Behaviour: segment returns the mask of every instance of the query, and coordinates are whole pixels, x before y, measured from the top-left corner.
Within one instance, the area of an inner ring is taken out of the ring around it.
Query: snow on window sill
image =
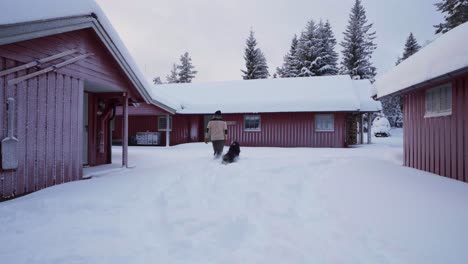
[[[261,132],[261,129],[244,129],[244,132]]]
[[[444,112],[440,112],[426,113],[424,116],[424,118],[428,118],[439,117],[448,116],[452,115],[452,111],[448,111]]]
[[[334,132],[334,128],[333,130],[315,130],[315,132]]]

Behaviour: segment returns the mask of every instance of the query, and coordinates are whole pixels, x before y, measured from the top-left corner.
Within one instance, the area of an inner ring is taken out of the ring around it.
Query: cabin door
[[[83,165],[87,165],[88,163],[88,93],[84,93],[83,102],[84,106],[83,104]]]

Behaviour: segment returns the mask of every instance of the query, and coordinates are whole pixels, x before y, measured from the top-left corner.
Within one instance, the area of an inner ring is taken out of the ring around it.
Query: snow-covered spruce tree
[[[170,75],[167,75],[166,78],[167,82],[170,83],[178,83],[180,82],[178,78],[178,73],[176,64],[174,63],[171,70]]]
[[[385,98],[381,100],[383,112],[388,119],[392,127],[402,127],[403,125],[402,100],[400,95],[390,96]],[[402,57],[398,59],[396,63],[397,65],[417,52],[421,47],[417,42],[413,34],[411,32],[406,41]]]
[[[292,40],[290,49],[286,55],[284,56],[284,60],[283,64],[281,68],[277,68],[277,73],[281,78],[285,78],[296,77],[299,75],[300,71],[301,68],[300,63],[297,57],[297,50],[298,40],[296,35],[295,34]]]
[[[158,76],[153,79],[153,83],[157,85],[162,84],[163,84],[163,83],[160,77]]]
[[[338,69],[337,65],[338,61],[338,55],[335,48],[337,42],[335,38],[332,30],[329,21],[324,24],[321,20],[317,29],[318,45],[317,69],[316,76],[334,75],[338,74]]]
[[[403,61],[404,60],[416,53],[421,47],[418,43],[413,34],[411,32],[410,34],[406,41],[404,49],[403,56],[397,60],[396,65],[397,65]]]
[[[318,64],[317,64],[319,40],[317,34],[317,26],[314,20],[310,20],[307,24],[305,30],[301,34],[299,38],[297,46],[296,57],[299,63],[301,70],[299,73],[299,77],[307,77],[316,76],[318,71]]]
[[[263,53],[257,46],[257,42],[255,38],[253,30],[251,30],[249,36],[246,41],[246,47],[244,52],[244,56],[246,68],[246,70],[240,70],[243,74],[242,77],[244,80],[255,79],[265,79],[269,77],[268,67],[266,61],[266,59]]]
[[[375,32],[369,32],[373,25],[372,23],[368,24],[367,21],[365,10],[360,0],[356,0],[355,4],[351,10],[349,18],[349,23],[344,34],[344,40],[340,43],[343,48],[342,53],[343,57],[340,70],[341,74],[351,75],[355,79],[373,79],[376,73],[376,68],[372,65],[371,60],[373,51],[377,48],[373,41],[375,38]]]
[[[446,22],[434,26],[436,29],[436,34],[441,33],[445,33],[461,24],[462,24],[468,21],[468,0],[443,0],[435,4],[437,8],[437,10],[445,14],[444,18]]]
[[[197,71],[193,69],[196,68],[192,65],[191,58],[188,52],[185,52],[180,58],[180,65],[177,65],[178,75],[178,79],[180,83],[191,83],[192,79],[194,79],[197,72]]]

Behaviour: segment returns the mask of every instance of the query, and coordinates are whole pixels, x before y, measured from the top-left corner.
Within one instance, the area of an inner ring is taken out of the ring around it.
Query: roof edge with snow
[[[150,103],[155,105],[172,114],[176,112],[173,106],[161,102],[152,97],[148,91],[146,82],[137,68],[135,70],[135,64],[116,33],[108,33],[109,30],[113,31],[112,27],[107,29],[99,19],[105,19],[104,24],[111,26],[104,14],[100,17],[94,13],[90,14],[76,15],[71,16],[29,21],[3,25],[0,25],[0,45],[8,44],[58,34],[89,28],[93,29],[130,80],[137,90],[142,96],[146,103]]]

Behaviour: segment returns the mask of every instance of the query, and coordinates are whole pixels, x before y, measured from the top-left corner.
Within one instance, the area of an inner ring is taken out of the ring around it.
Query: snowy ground
[[[210,157],[211,147],[204,144],[188,144],[169,148],[139,147],[130,148],[131,161],[137,168],[116,171],[115,166],[107,166],[108,175],[102,174],[89,180],[60,185],[20,198],[0,204],[0,259],[2,263],[265,263],[468,263],[468,211],[466,205],[468,198],[468,184],[452,180],[401,166],[401,131],[396,131],[390,139],[374,139],[375,145],[346,149],[320,149],[242,148],[240,162],[225,166]],[[116,148],[114,161],[119,162],[120,149]]]

